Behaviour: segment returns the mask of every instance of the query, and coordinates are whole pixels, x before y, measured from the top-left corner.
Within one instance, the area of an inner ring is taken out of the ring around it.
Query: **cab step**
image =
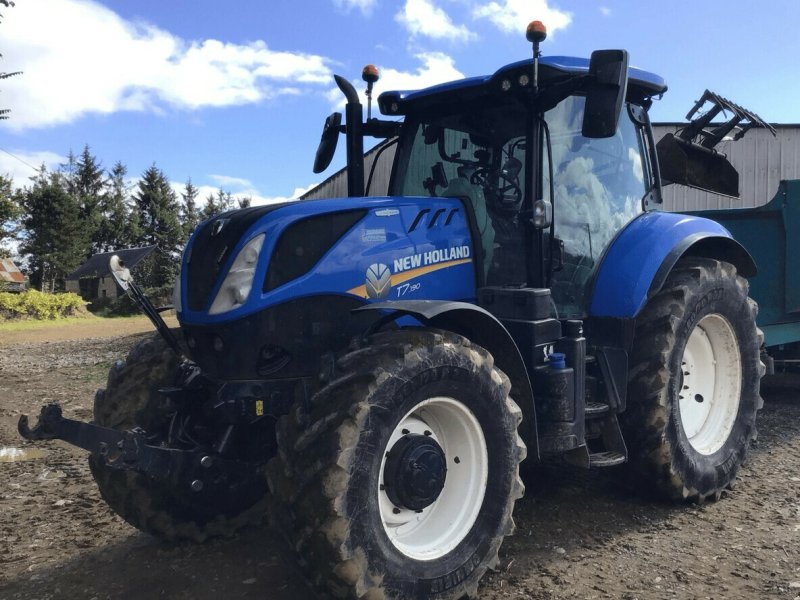
[[[594,418],[605,414],[609,412],[609,407],[607,404],[598,402],[587,402],[585,409],[585,414],[587,418]]]
[[[624,463],[627,460],[625,455],[621,453],[613,451],[602,451],[604,452],[589,453],[589,467],[609,467]]]

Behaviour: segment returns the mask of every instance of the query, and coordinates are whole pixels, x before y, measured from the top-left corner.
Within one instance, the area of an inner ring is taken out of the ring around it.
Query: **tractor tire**
[[[130,524],[140,530],[164,540],[173,542],[182,541],[202,542],[211,537],[229,536],[246,525],[260,522],[266,515],[268,501],[267,497],[246,508],[235,508],[232,513],[223,507],[202,506],[192,499],[191,492],[182,492],[163,482],[156,481],[141,473],[110,468],[92,454],[89,458],[89,465],[102,497],[112,510]],[[138,426],[147,429],[165,416],[158,414],[152,401],[159,388],[173,386],[179,360],[161,337],[156,334],[137,343],[130,351],[125,362],[119,361],[110,369],[106,390],[98,390],[94,405],[94,422],[102,426],[125,430]]]
[[[283,417],[278,426],[278,455],[269,463],[268,476],[273,497],[281,504],[271,513],[276,527],[282,530],[315,585],[338,598],[453,599],[476,596],[479,581],[487,569],[496,567],[501,541],[514,530],[512,509],[525,490],[518,472],[527,450],[517,432],[523,413],[509,396],[510,383],[486,350],[455,334],[427,329],[408,329],[376,333],[337,361],[337,373],[312,399],[307,411],[298,409]]]
[[[748,296],[748,284],[729,263],[703,258],[686,258],[680,260],[668,277],[662,290],[653,296],[637,318],[629,375],[627,410],[621,415],[621,423],[637,485],[648,482],[650,490],[673,499],[685,499],[701,502],[706,499],[718,499],[722,491],[733,486],[739,467],[744,463],[751,442],[756,436],[756,413],[763,405],[758,384],[765,370],[759,356],[764,334],[756,327],[757,305]]]

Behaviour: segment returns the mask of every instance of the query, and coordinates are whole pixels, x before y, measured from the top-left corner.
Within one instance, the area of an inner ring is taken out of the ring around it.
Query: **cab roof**
[[[389,115],[405,114],[410,105],[415,105],[420,101],[431,100],[435,97],[455,92],[462,96],[480,95],[493,89],[493,83],[520,73],[532,67],[533,59],[528,59],[506,65],[491,75],[472,77],[445,83],[418,90],[396,91],[388,91],[381,94],[378,101],[382,113]],[[540,85],[546,85],[549,80],[561,79],[565,76],[577,76],[588,75],[590,60],[586,58],[563,56],[540,57],[539,66]],[[641,101],[664,93],[668,88],[663,78],[653,73],[634,67],[628,67],[628,99]]]

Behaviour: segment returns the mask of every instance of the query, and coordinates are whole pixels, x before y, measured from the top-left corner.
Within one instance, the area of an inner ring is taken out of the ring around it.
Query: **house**
[[[24,292],[27,287],[27,280],[19,270],[10,258],[0,258],[0,291],[7,292]]]
[[[110,252],[95,254],[73,272],[67,276],[65,281],[66,291],[77,293],[85,300],[90,302],[106,298],[113,300],[124,293],[118,285],[111,272],[109,262],[111,257],[116,254],[131,271],[135,271],[135,267],[148,258],[157,247],[153,245],[145,247],[124,249]]]

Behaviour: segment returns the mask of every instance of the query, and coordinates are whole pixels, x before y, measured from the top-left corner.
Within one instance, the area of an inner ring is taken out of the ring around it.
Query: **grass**
[[[70,317],[47,320],[28,319],[22,320],[15,320],[0,322],[0,333],[5,332],[32,331],[60,327],[71,327],[97,323],[104,321],[113,322],[133,322],[147,318],[143,315],[139,315],[122,317],[100,317],[90,314],[79,317]]]
[[[0,347],[21,343],[36,343],[56,341],[78,340],[89,338],[121,337],[155,331],[155,329],[146,316],[142,315],[119,317],[104,317],[90,315],[85,317],[71,317],[52,320],[35,320],[9,321],[0,323]],[[173,327],[179,326],[174,314],[164,313],[163,316],[168,326]]]

